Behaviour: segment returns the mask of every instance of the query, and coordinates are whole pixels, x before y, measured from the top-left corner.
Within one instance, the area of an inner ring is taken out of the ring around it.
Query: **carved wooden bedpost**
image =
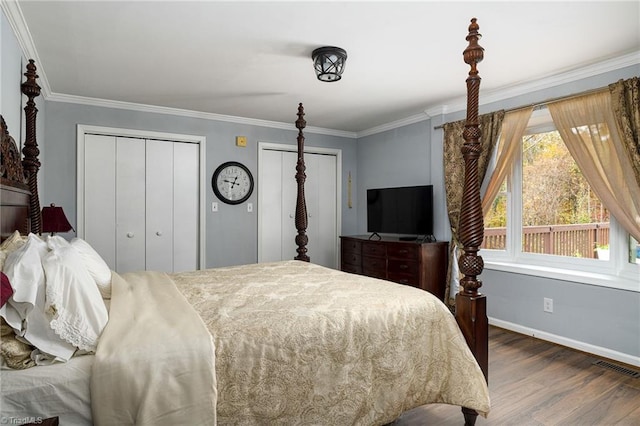
[[[484,235],[483,215],[480,194],[480,186],[478,174],[478,160],[483,147],[480,142],[481,134],[478,117],[480,79],[476,65],[483,60],[483,48],[477,43],[481,36],[478,32],[479,28],[474,17],[469,27],[469,33],[466,39],[469,43],[463,54],[465,63],[471,66],[467,83],[467,116],[463,136],[464,142],[461,149],[465,164],[465,176],[459,224],[459,239],[463,252],[458,262],[460,270],[464,276],[461,280],[461,288],[456,297],[456,318],[470,347],[476,358],[486,378],[488,373],[488,322],[486,314],[486,297],[477,291],[483,284],[478,278],[484,267],[483,259],[478,254]],[[477,413],[473,410],[463,408],[466,424],[474,424]]]
[[[304,185],[306,178],[305,170],[306,170],[304,159],[304,137],[303,130],[306,126],[306,122],[304,119],[304,110],[303,105],[301,102],[298,107],[298,118],[295,123],[299,131],[297,139],[297,158],[296,173],[295,177],[297,182],[297,197],[295,215],[295,224],[298,233],[294,239],[298,247],[297,250],[298,255],[293,259],[309,262],[310,258],[307,254],[307,248],[308,238],[306,234],[307,224],[307,213],[304,189]]]
[[[38,110],[35,105],[34,98],[40,95],[41,88],[36,81],[38,77],[34,60],[30,59],[26,67],[27,71],[23,74],[28,78],[21,86],[22,93],[28,97],[27,103],[24,109],[26,114],[26,129],[24,146],[22,151],[24,156],[23,165],[28,182],[29,189],[31,193],[30,200],[30,210],[31,232],[37,234],[41,234],[41,215],[38,191],[38,185],[37,174],[41,164],[38,158],[40,153],[36,139],[36,117]]]

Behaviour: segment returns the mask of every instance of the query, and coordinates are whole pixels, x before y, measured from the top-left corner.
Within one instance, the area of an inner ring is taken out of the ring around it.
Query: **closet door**
[[[281,260],[289,260],[293,259],[298,255],[295,240],[297,233],[295,222],[295,213],[297,201],[297,182],[295,178],[297,159],[297,152],[281,152],[282,158],[281,166],[283,171],[281,173],[282,179],[280,184],[281,188],[281,194],[280,198],[283,210],[281,240],[282,251]],[[306,187],[309,182],[307,170],[307,178],[305,184],[305,200],[309,191],[313,190]],[[307,235],[310,241],[313,234],[309,234],[307,227]],[[311,257],[312,253],[307,245],[308,250],[307,254]],[[317,263],[314,257],[312,262]],[[307,157],[305,154],[305,162]]]
[[[116,232],[115,236],[116,250],[116,272],[122,272],[146,270],[146,209],[145,205],[146,187],[146,170],[145,159],[146,141],[142,139],[116,137],[116,161],[115,165],[116,175],[115,189],[116,193]]]
[[[113,270],[120,272],[147,270],[174,272],[199,269],[200,177],[200,146],[193,143],[86,134],[84,146],[84,168],[83,205],[84,239],[91,244]]]
[[[199,252],[198,248],[199,234],[199,195],[200,191],[199,172],[199,145],[191,143],[173,143],[173,150],[173,234],[173,272],[178,272],[198,269]]]
[[[282,200],[283,190],[282,186],[283,178],[283,151],[265,150],[262,154],[262,161],[260,173],[260,178],[264,184],[264,191],[260,194],[259,207],[259,212],[262,221],[265,225],[260,227],[260,262],[270,262],[282,260],[287,256],[283,254],[283,242],[287,237],[283,235],[283,230],[288,227],[293,228],[293,221],[289,217],[290,209],[285,213]],[[289,244],[293,247],[293,239]],[[294,255],[288,258],[293,259]]]
[[[173,242],[174,204],[173,147],[174,143],[166,141],[146,140],[146,161],[145,234],[146,269],[156,271],[173,272],[173,255],[174,251]]]
[[[308,225],[307,232],[309,236],[308,250],[313,256],[313,263],[334,268],[336,267],[337,228],[336,217],[336,178],[336,155],[313,154],[304,156],[307,169],[307,178],[308,188],[305,184],[305,191],[308,216]]]
[[[86,134],[85,138],[84,163],[85,172],[84,181],[84,238],[102,257],[111,269],[116,269],[116,183],[116,149],[115,138],[111,136]]]
[[[259,212],[261,216],[259,261],[263,262],[293,259],[297,254],[295,218],[297,183],[295,179],[297,156],[296,152],[266,149],[262,153],[262,162],[260,166],[261,191],[259,203]],[[312,263],[337,268],[337,196],[336,192],[337,178],[337,159],[335,155],[305,153],[306,176],[305,191],[308,219],[307,234],[309,241],[307,248]]]

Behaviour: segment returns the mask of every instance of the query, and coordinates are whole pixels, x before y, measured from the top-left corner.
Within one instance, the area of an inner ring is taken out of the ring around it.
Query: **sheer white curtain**
[[[594,191],[616,219],[636,240],[640,241],[640,186],[636,179],[630,158],[620,138],[611,102],[611,98],[608,90],[551,103],[548,107],[555,125],[571,154]]]
[[[522,140],[523,135],[533,111],[533,107],[527,107],[517,110],[506,112],[502,124],[501,131],[493,161],[490,164],[487,173],[488,182],[482,186],[484,192],[482,195],[482,204],[483,214],[487,214],[495,197],[496,197],[504,180],[509,173]]]

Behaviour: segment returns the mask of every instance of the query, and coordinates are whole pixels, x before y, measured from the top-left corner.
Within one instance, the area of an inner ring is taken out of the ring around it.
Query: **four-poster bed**
[[[58,417],[70,424],[131,424],[135,423],[174,424],[180,420],[192,424],[324,424],[387,424],[406,410],[429,403],[445,403],[462,406],[466,424],[473,424],[478,413],[486,415],[490,409],[487,385],[487,328],[484,297],[478,293],[482,259],[476,254],[482,239],[482,220],[475,163],[479,136],[477,119],[479,78],[476,65],[482,58],[475,18],[470,26],[464,58],[471,68],[467,82],[470,96],[463,148],[467,175],[461,222],[464,253],[460,260],[463,290],[458,294],[456,319],[436,297],[419,289],[312,265],[307,254],[304,147],[304,108],[298,105],[298,140],[296,228],[297,260],[169,274],[146,272],[123,274],[112,273],[109,285],[94,281],[110,308],[108,324],[104,328],[94,355],[75,356],[65,363],[39,366],[22,371],[2,371],[3,418]],[[37,189],[38,151],[35,134],[36,67],[30,60],[22,90],[28,97],[24,168],[10,177],[8,161],[17,154],[3,120],[2,137],[2,239],[23,238],[12,231],[39,233],[40,211]],[[66,377],[71,366],[78,373],[74,384],[56,382],[56,377]],[[49,253],[64,249],[64,242],[46,237]],[[29,388],[35,380],[51,380],[46,390]],[[86,271],[101,267],[95,259]]]

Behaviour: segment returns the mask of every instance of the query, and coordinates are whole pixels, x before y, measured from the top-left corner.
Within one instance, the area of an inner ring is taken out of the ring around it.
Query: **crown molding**
[[[528,82],[521,82],[492,91],[482,92],[480,105],[484,105],[524,95],[533,92],[550,88],[567,83],[594,76],[626,67],[640,64],[640,50],[625,55],[575,69],[552,75]],[[451,113],[466,110],[466,96],[456,98],[444,103],[444,105],[436,106],[425,111],[427,115],[434,116],[443,113]]]
[[[375,127],[362,131],[356,132],[356,138],[359,138],[379,133],[408,125],[427,120],[431,117],[424,113],[420,113],[409,117]]]
[[[52,93],[47,97],[47,101],[67,103],[117,109],[130,110],[142,112],[179,116],[240,124],[251,125],[271,128],[298,131],[294,124],[234,116],[211,113],[182,109],[127,102],[86,97],[56,93]],[[356,139],[356,133],[350,132],[310,126],[305,127],[305,133],[321,134]]]

